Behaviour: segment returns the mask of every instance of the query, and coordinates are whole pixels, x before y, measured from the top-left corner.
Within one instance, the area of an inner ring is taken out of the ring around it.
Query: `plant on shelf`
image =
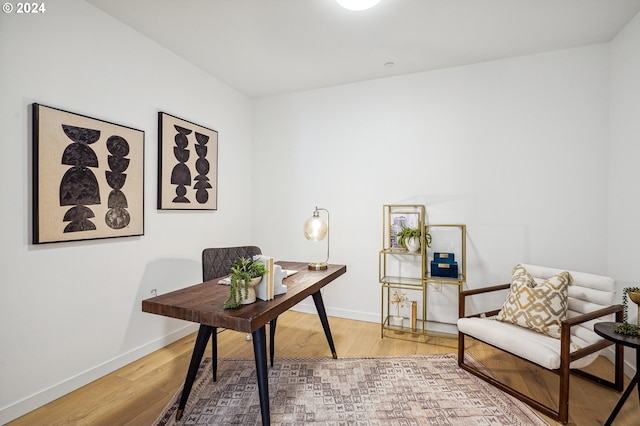
[[[422,228],[403,227],[397,234],[397,242],[402,246],[410,250],[411,251],[415,251],[419,249],[420,245],[422,233]],[[424,242],[426,243],[426,247],[430,247],[432,239],[431,234],[425,230],[424,235]],[[414,241],[418,241],[417,249],[411,250],[411,239],[414,239]]]
[[[640,336],[640,330],[638,326],[628,323],[628,301],[629,293],[633,293],[636,294],[640,293],[640,288],[636,287],[628,287],[623,289],[623,322],[621,325],[617,325],[614,329],[615,332],[622,334],[634,336]],[[634,295],[633,297],[640,301],[640,297]],[[639,313],[640,315],[640,308]]]
[[[248,299],[250,290],[249,285],[252,279],[262,277],[266,271],[265,263],[257,262],[250,258],[246,258],[242,257],[237,259],[231,266],[230,283],[230,292],[229,296],[225,301],[223,305],[224,309],[232,308],[236,308],[243,304],[243,300]]]

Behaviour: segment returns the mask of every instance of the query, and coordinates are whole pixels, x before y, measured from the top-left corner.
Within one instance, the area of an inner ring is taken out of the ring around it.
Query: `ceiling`
[[[610,41],[640,10],[640,0],[382,0],[372,9],[356,12],[343,9],[333,0],[85,0],[251,98],[419,72]]]

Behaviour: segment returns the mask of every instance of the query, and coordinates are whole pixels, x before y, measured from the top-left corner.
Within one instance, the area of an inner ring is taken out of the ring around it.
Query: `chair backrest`
[[[573,283],[569,286],[568,299],[568,309],[567,316],[570,318],[615,304],[616,289],[615,282],[611,277],[592,274],[581,272],[534,265],[522,264],[535,280],[541,282],[554,276],[563,271],[567,271],[573,276]],[[598,322],[615,320],[614,314],[593,320],[572,328],[572,334],[577,336],[588,342],[594,342],[601,339],[593,330],[593,325]]]
[[[262,254],[261,249],[256,246],[236,246],[238,247],[208,248],[203,250],[202,255],[203,281],[206,281],[225,276],[230,273],[231,266],[234,261],[241,257],[251,257]]]

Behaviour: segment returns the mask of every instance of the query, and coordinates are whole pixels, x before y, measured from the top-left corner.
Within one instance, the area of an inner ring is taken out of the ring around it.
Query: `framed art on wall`
[[[32,107],[33,123],[33,244],[144,235],[144,131],[34,103]]]
[[[160,111],[158,117],[159,150],[158,161],[158,209],[195,210],[217,210],[217,174],[218,132]]]

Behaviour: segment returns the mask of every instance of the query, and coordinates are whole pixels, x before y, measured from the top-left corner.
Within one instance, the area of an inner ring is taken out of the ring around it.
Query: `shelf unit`
[[[466,279],[466,224],[426,224],[425,206],[417,204],[383,205],[383,239],[382,248],[379,253],[379,281],[381,285],[381,337],[385,337],[385,331],[393,331],[396,338],[399,334],[418,335],[433,335],[447,337],[457,336],[456,324],[429,320],[429,285],[438,287],[442,285],[455,286],[458,294]],[[433,238],[431,247],[427,248],[423,243],[418,251],[412,252],[398,245],[395,235],[403,226],[418,227],[429,232]],[[459,273],[457,278],[434,277],[431,273],[430,260],[436,252],[453,252],[458,263]],[[403,318],[401,323],[395,323],[399,309],[397,304],[393,304],[394,294],[399,295],[405,294],[408,300],[403,304],[404,308],[400,314]],[[457,317],[457,295],[455,311]]]

